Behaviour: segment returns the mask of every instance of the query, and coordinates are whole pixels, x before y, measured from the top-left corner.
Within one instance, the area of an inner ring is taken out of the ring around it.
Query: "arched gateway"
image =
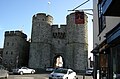
[[[65,62],[62,56],[60,55],[56,55],[53,60],[53,67],[55,68],[62,67],[66,67],[64,66]]]
[[[87,38],[88,40],[87,33],[87,16],[83,13],[85,12],[74,12],[76,13],[72,13],[67,16],[67,23],[66,25],[62,25],[58,26],[59,25],[53,25],[53,17],[49,15],[47,15],[43,13],[39,13],[33,16],[32,25],[32,31],[30,48],[29,63],[29,67],[37,69],[37,70],[40,69],[40,70],[45,68],[46,67],[50,67],[50,66],[54,67],[61,66],[71,68],[74,70],[81,72],[84,71],[87,66],[88,52],[88,43]],[[76,15],[80,14],[79,15],[79,16]]]

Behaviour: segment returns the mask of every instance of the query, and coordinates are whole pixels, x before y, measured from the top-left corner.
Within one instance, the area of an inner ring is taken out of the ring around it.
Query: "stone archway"
[[[62,67],[66,66],[65,65],[64,59],[62,55],[56,55],[53,60],[53,64],[54,68]]]

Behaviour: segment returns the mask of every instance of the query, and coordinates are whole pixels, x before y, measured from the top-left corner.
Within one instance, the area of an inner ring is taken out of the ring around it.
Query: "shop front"
[[[116,27],[106,34],[106,38],[108,46],[107,50],[105,50],[109,53],[108,56],[108,79],[120,79],[120,22]]]

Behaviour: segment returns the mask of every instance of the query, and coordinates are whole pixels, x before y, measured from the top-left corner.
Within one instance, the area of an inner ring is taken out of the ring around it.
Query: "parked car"
[[[50,72],[54,71],[54,68],[52,67],[47,67],[46,70],[46,72]]]
[[[36,70],[32,69],[26,67],[23,67],[19,68],[13,69],[13,73],[16,74],[20,74],[21,75],[30,73],[33,74],[36,72],[34,71]]]
[[[75,72],[71,69],[59,68],[57,69],[56,69],[49,75],[49,79],[76,79],[77,77],[76,72]]]
[[[90,68],[86,70],[86,75],[92,75],[93,74],[93,70],[94,69]]]
[[[9,73],[5,68],[4,66],[0,65],[0,79],[2,78],[7,79],[9,75]]]

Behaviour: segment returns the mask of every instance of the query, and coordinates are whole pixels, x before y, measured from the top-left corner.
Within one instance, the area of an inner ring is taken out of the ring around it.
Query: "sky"
[[[0,35],[1,39],[0,40],[0,48],[3,48],[4,40],[4,35],[5,31],[11,31],[22,30],[23,32],[23,33],[27,34],[29,40],[29,38],[31,38],[32,19],[32,16],[38,13],[45,13],[50,15],[54,18],[53,23],[54,24],[66,24],[66,16],[71,13],[71,12],[67,10],[71,10],[88,0],[0,0]],[[88,16],[88,57],[92,57],[92,54],[90,52],[93,48],[93,26],[92,22],[93,16],[89,15]],[[91,0],[89,1],[80,7],[76,9],[78,10],[85,9],[92,9],[93,7],[93,0]],[[91,11],[84,11],[92,14],[94,13]]]

